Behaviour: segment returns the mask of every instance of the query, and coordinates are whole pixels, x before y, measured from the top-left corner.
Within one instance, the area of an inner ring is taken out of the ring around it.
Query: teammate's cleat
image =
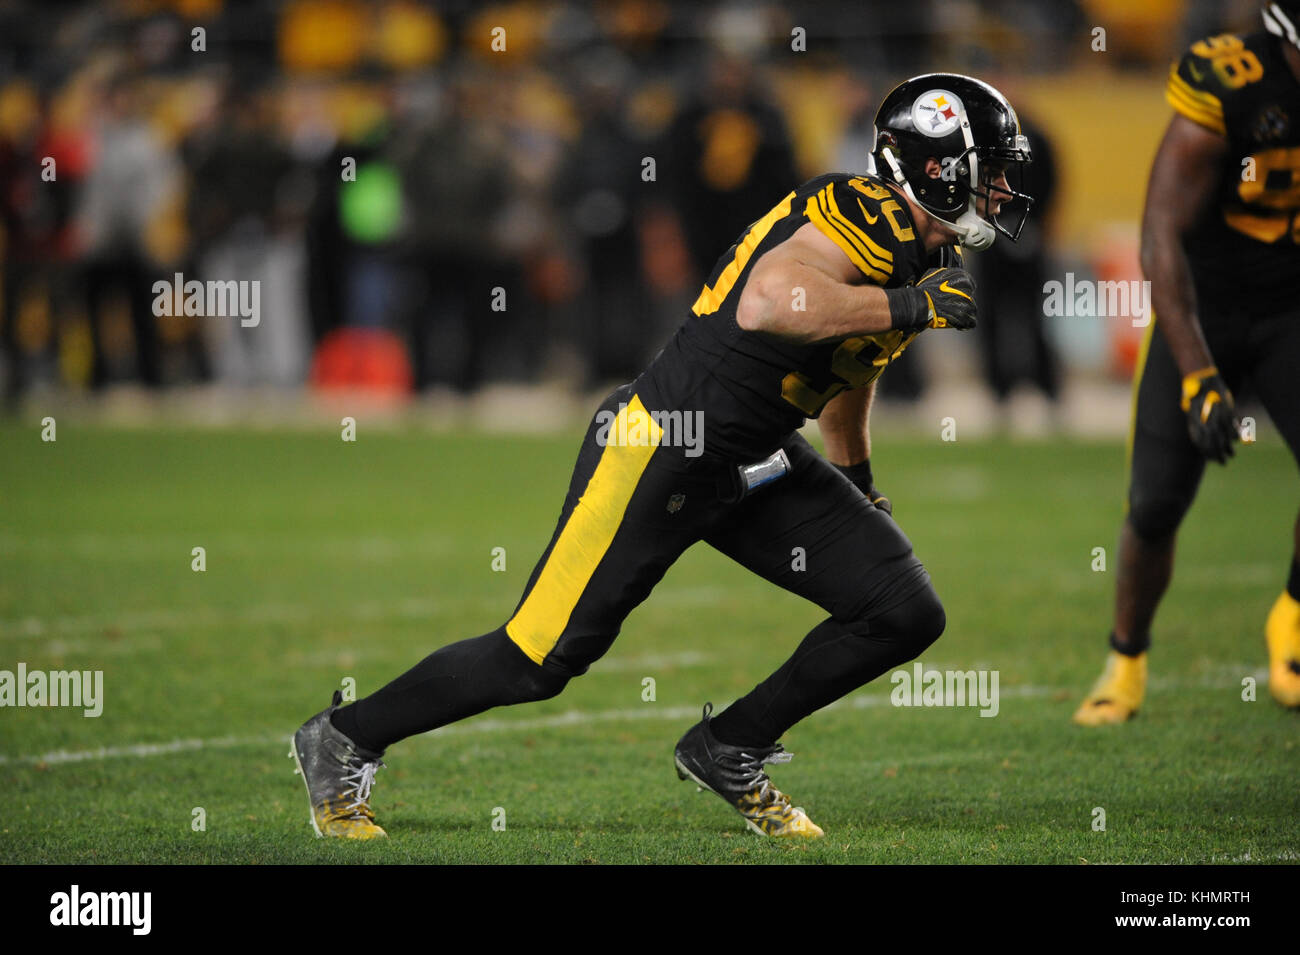
[[[807,815],[802,808],[792,806],[788,797],[774,787],[762,768],[765,763],[787,762],[793,757],[780,744],[752,750],[723,743],[716,739],[709,728],[712,703],[706,703],[702,721],[690,729],[677,744],[675,751],[675,766],[680,780],[691,779],[701,788],[717,794],[740,812],[750,829],[759,834],[776,837],[821,837],[824,833]]]
[[[292,736],[290,754],[294,759],[307,787],[313,829],[318,837],[327,836],[354,839],[368,839],[386,836],[386,832],[376,824],[368,802],[376,770],[384,766],[378,754],[359,747],[331,724],[330,716],[342,701],[341,692],[335,691],[331,705],[308,721]]]
[[[1134,716],[1143,700],[1147,679],[1147,656],[1145,652],[1135,657],[1125,655],[1111,650],[1104,672],[1073,716],[1073,722],[1085,726],[1096,726],[1122,723]]]
[[[1285,590],[1274,604],[1266,622],[1266,637],[1270,659],[1269,689],[1276,702],[1288,708],[1300,707],[1300,603]]]

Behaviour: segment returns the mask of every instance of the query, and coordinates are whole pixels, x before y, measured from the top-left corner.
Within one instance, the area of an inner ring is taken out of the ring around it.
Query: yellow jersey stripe
[[[888,280],[889,276],[866,259],[850,237],[844,234],[838,225],[829,220],[822,212],[815,197],[809,197],[806,209],[807,217],[818,229],[835,243],[849,258],[858,269],[873,280],[883,285]]]
[[[1175,110],[1193,121],[1222,135],[1227,135],[1222,105],[1218,99],[1211,94],[1195,90],[1175,72],[1171,72],[1166,92],[1166,99]]]
[[[832,188],[828,186],[825,191],[827,207],[830,217],[841,223],[866,246],[867,250],[873,254],[884,264],[888,265],[892,271],[893,254],[878,244],[838,209]]]
[[[1175,64],[1171,69],[1169,79],[1169,85],[1189,97],[1193,101],[1202,103],[1215,111],[1222,112],[1222,105],[1220,99],[1212,93],[1195,88],[1180,75]]]
[[[595,571],[611,545],[632,496],[649,461],[664,434],[636,395],[610,425],[609,438],[587,487],[570,514],[528,596],[506,626],[507,634],[531,660],[540,665],[556,644]],[[643,435],[646,443],[635,443]]]
[[[711,314],[717,311],[743,271],[756,248],[766,236],[774,224],[787,216],[790,211],[795,194],[792,190],[781,202],[750,227],[737,247],[734,258],[724,269],[712,287],[705,285],[692,307],[692,312],[698,316]]]
[[[825,215],[815,196],[808,199],[805,212],[808,218],[819,230],[834,242],[849,258],[857,268],[870,278],[882,285],[889,280],[889,273],[867,258],[859,247],[839,226]]]
[[[1202,126],[1221,135],[1226,135],[1226,125],[1221,114],[1214,113],[1189,102],[1174,92],[1171,87],[1167,92],[1166,98],[1169,104],[1180,114]]]

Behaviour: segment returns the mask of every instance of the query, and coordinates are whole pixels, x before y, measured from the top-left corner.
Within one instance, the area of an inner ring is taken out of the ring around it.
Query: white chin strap
[[[1273,34],[1286,39],[1294,45],[1300,48],[1300,33],[1298,33],[1297,26],[1283,10],[1277,4],[1271,3],[1263,8],[1262,13],[1263,20],[1268,31]]]
[[[991,247],[996,237],[996,231],[991,223],[977,214],[975,207],[976,199],[972,196],[965,211],[950,225],[958,234],[960,243],[965,250],[981,251]]]
[[[978,157],[974,150],[974,140],[968,117],[962,103],[960,107],[959,122],[969,159],[970,173],[969,191],[970,195],[966,208],[958,218],[949,225],[958,233],[960,243],[964,249],[979,251],[989,248],[997,236],[993,225],[977,214],[976,207],[980,173]]]

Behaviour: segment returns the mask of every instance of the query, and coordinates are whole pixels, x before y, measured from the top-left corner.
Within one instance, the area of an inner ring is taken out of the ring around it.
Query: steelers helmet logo
[[[963,106],[959,98],[950,92],[943,90],[932,90],[923,94],[915,100],[912,109],[912,121],[916,130],[926,135],[937,138],[945,136],[958,127]]]

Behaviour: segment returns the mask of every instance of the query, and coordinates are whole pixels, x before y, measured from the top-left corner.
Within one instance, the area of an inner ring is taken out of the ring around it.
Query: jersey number
[[[1300,147],[1268,149],[1253,155],[1255,169],[1252,181],[1244,179],[1238,184],[1238,194],[1243,202],[1256,204],[1273,209],[1291,210],[1300,205]]]
[[[838,346],[832,356],[831,371],[842,380],[833,382],[821,391],[816,390],[809,379],[801,373],[791,372],[782,380],[782,397],[808,417],[816,417],[831,399],[846,388],[860,387],[869,383],[878,376],[884,365],[874,361],[885,351],[879,343],[865,337],[848,338]]]
[[[1255,53],[1245,48],[1242,40],[1233,34],[1224,34],[1195,43],[1191,49],[1192,53],[1211,61],[1211,67],[1225,88],[1236,89],[1261,79],[1264,69]]]

